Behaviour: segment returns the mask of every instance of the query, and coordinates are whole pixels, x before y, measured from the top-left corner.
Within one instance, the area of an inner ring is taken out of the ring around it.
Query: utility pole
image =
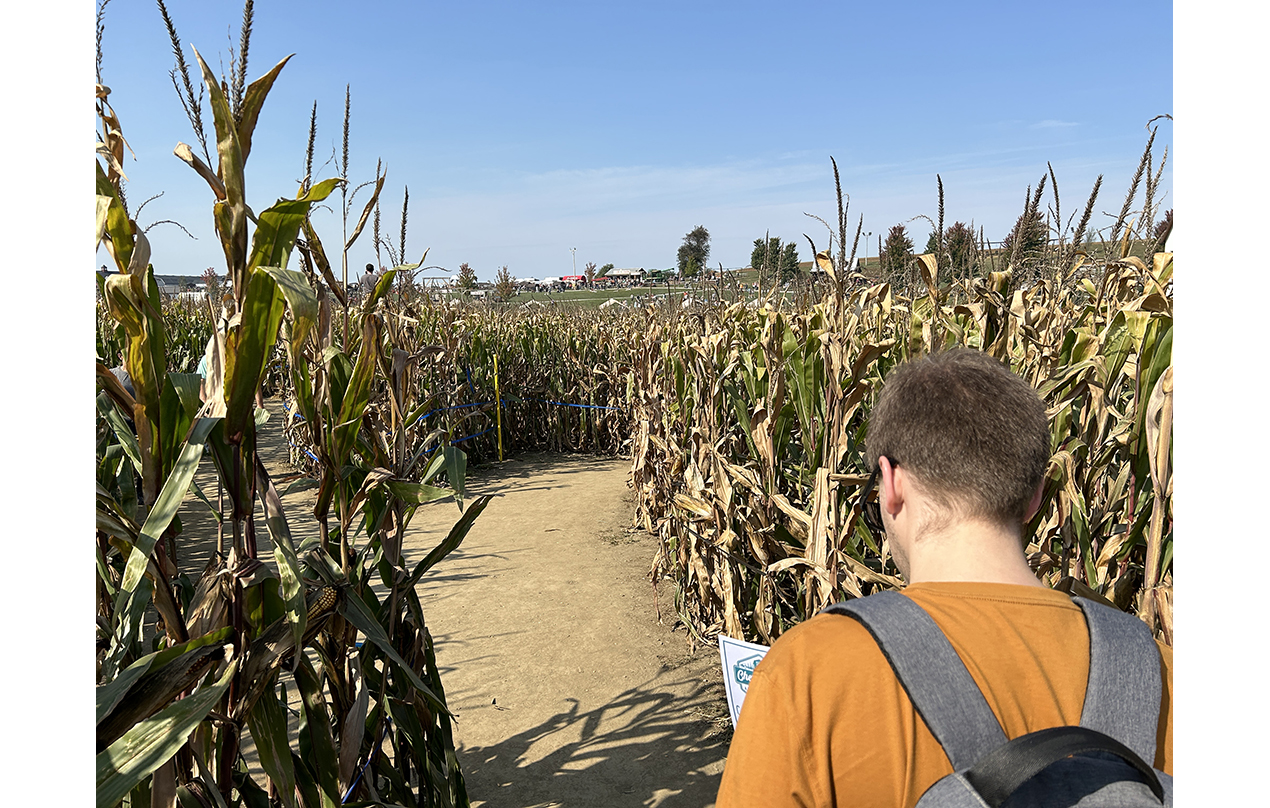
[[[571,247],[570,249],[573,259],[573,275],[575,276],[577,275],[576,266],[576,247]]]

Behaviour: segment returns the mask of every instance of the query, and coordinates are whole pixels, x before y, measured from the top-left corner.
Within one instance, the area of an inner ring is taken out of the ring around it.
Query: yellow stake
[[[499,457],[500,463],[504,461],[501,422],[501,394],[499,389],[498,366],[497,353],[493,358],[494,364],[496,400],[496,417]]]

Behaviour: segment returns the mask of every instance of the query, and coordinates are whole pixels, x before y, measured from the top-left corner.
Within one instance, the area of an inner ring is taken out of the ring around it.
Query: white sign
[[[730,715],[735,729],[746,693],[755,668],[768,651],[768,646],[746,642],[719,635],[719,645],[726,692]]]

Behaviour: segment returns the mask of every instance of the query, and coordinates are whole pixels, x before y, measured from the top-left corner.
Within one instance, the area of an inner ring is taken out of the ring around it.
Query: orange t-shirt
[[[825,613],[786,631],[755,669],[729,751],[716,808],[743,806],[841,806],[891,808],[912,806],[934,782],[953,771],[947,757],[917,713],[868,631],[850,616]],[[947,636],[1010,738],[1049,727],[1078,724],[1085,694],[1089,661],[1088,633],[1081,610],[1066,594],[1048,589],[1002,584],[925,582],[910,585],[903,592],[924,608]],[[1172,774],[1172,650],[1161,645],[1163,696],[1154,767]]]

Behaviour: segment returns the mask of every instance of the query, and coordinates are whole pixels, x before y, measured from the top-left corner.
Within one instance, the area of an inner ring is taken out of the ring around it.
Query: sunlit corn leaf
[[[339,406],[339,419],[333,430],[330,453],[336,465],[341,466],[345,464],[351,452],[362,417],[369,402],[372,382],[375,376],[376,360],[375,354],[378,343],[378,330],[374,318],[366,317],[363,322],[362,349],[359,353]]]
[[[229,101],[226,97],[220,83],[196,49],[192,47],[202,72],[202,76],[208,91],[217,140],[217,151],[219,160],[218,175],[224,184],[229,206],[240,209],[245,215],[245,197],[243,167],[244,158],[234,118]]]
[[[281,199],[260,214],[252,242],[252,248],[247,267],[249,272],[256,268],[285,268],[291,252],[312,204],[325,200],[343,181],[338,178],[331,178],[315,184],[303,197],[295,199]],[[294,292],[299,292],[308,286],[301,273],[295,273],[299,277],[287,284],[294,286]],[[306,309],[304,315],[316,314],[315,308],[312,312]],[[282,273],[277,273],[284,278],[290,277]],[[315,299],[311,305],[316,306]]]
[[[344,248],[346,252],[350,249],[361,233],[369,219],[371,213],[374,209],[380,193],[386,180],[386,174],[377,178],[370,198],[365,206],[363,211],[352,233],[346,242]]]
[[[285,305],[277,284],[265,271],[257,269],[249,273],[247,287],[243,296],[243,312],[239,323],[230,329],[226,339],[225,398],[225,435],[228,442],[235,445],[242,442],[249,420],[254,417],[255,397],[277,336]]]
[[[111,196],[104,196],[98,193],[96,200],[95,245],[99,245],[106,233],[107,221],[109,210],[112,200]]]
[[[284,58],[262,77],[252,82],[245,90],[238,113],[237,134],[240,145],[243,164],[247,161],[251,148],[253,134],[262,106],[280,71],[294,54]]]
[[[441,500],[455,495],[455,491],[422,484],[410,483],[393,480],[383,483],[384,487],[391,491],[393,495],[405,502],[416,505]]]
[[[224,185],[214,171],[196,155],[188,144],[179,142],[174,149],[174,154],[198,173],[209,185],[218,200],[225,200],[227,196]]]
[[[315,323],[318,315],[318,305],[316,296],[303,273],[297,271],[265,266],[264,268],[278,284],[281,290],[293,317],[289,339],[290,356],[299,357],[304,342]]]
[[[109,237],[106,241],[107,247],[120,272],[127,272],[131,262],[134,245],[134,230],[116,190],[99,164],[96,164],[96,186],[98,198],[104,197],[110,200],[105,216],[104,233]]]
[[[362,309],[364,313],[368,313],[374,310],[375,305],[384,297],[390,289],[398,271],[396,268],[385,270],[377,282],[374,288],[363,303]]]

